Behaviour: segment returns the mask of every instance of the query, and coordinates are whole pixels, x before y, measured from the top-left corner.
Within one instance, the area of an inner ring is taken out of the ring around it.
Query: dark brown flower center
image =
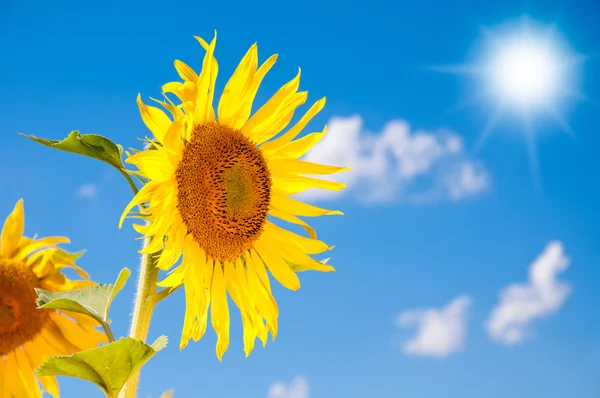
[[[271,183],[270,175],[266,161],[259,148],[240,132],[234,129],[212,122],[195,127],[191,139],[184,148],[182,159],[177,168],[176,175],[178,190],[178,209],[187,227],[200,247],[204,249],[209,256],[220,261],[229,261],[237,259],[247,250],[251,248],[254,241],[260,237],[269,211]]]
[[[48,310],[37,310],[35,289],[40,286],[38,277],[23,263],[0,258],[0,357],[11,352],[25,343],[35,338],[39,333],[49,318]]]

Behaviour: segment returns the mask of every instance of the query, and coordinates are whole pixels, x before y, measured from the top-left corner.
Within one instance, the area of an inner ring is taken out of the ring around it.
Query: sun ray
[[[570,136],[573,139],[577,141],[576,137],[572,128],[566,120],[558,111],[555,107],[550,104],[546,104],[544,108],[546,115],[550,116],[563,132]]]
[[[443,112],[446,115],[450,115],[462,111],[468,107],[472,107],[481,102],[489,98],[489,94],[480,94],[472,97],[460,102]]]
[[[586,95],[575,88],[571,88],[563,87],[558,90],[558,93],[564,97],[581,102],[585,102],[590,101],[590,98]]]
[[[477,65],[461,64],[455,65],[434,65],[425,67],[422,69],[429,71],[448,74],[463,75],[472,75],[481,74],[485,69],[481,66]]]
[[[541,181],[539,173],[539,165],[535,143],[535,139],[533,125],[533,118],[530,109],[525,109],[523,113],[524,137],[526,141],[527,145],[530,167],[530,169],[534,186],[538,191],[541,190]]]
[[[487,140],[496,127],[503,113],[505,108],[503,104],[499,104],[495,109],[490,117],[486,123],[484,128],[480,134],[478,139],[474,147],[474,153],[478,153],[480,151]]]
[[[561,107],[573,101],[597,104],[576,87],[576,70],[594,55],[575,53],[569,50],[568,45],[561,37],[558,21],[543,27],[526,15],[515,21],[510,21],[497,29],[479,26],[478,31],[483,45],[477,60],[472,62],[432,66],[426,69],[435,72],[465,76],[470,79],[480,80],[488,86],[482,89],[483,94],[473,95],[449,109],[445,114],[453,113],[481,102],[495,103],[482,131],[479,135],[474,146],[474,153],[479,152],[489,137],[496,129],[501,119],[512,118],[522,121],[523,129],[522,133],[527,144],[532,177],[536,188],[540,187],[539,168],[536,150],[536,134],[541,133],[533,128],[534,116],[540,116],[548,119],[577,142],[576,135]]]

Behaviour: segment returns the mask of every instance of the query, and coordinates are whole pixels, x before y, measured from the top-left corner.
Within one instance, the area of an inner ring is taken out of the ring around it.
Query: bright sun
[[[501,44],[492,58],[489,68],[489,77],[493,91],[504,101],[523,106],[530,106],[548,103],[561,87],[562,79],[560,68],[561,58],[549,43],[527,38],[519,38],[506,43]]]
[[[477,61],[470,64],[437,66],[430,68],[439,72],[466,75],[483,83],[477,90],[473,97],[454,109],[459,109],[476,102],[485,101],[492,105],[492,111],[486,124],[481,126],[481,133],[475,145],[475,151],[479,150],[489,136],[498,126],[502,119],[516,120],[522,122],[522,132],[528,146],[533,177],[537,184],[537,166],[535,144],[535,130],[534,121],[541,121],[542,116],[552,121],[568,134],[572,134],[572,130],[559,108],[569,99],[581,100],[585,98],[574,85],[574,68],[586,58],[568,51],[566,43],[558,36],[555,25],[543,27],[525,16],[519,20],[507,22],[494,31],[482,29],[483,36]],[[510,123],[505,127],[504,132],[515,131],[515,123]]]

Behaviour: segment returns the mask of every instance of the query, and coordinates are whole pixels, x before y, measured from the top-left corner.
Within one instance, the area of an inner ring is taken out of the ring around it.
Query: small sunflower
[[[125,209],[120,223],[135,205],[148,204],[143,214],[149,223],[133,227],[152,241],[142,252],[150,254],[162,250],[157,266],[163,270],[171,269],[182,257],[181,263],[158,285],[168,287],[185,285],[186,309],[180,348],[184,348],[191,337],[195,342],[205,334],[210,306],[212,326],[218,336],[216,351],[219,361],[228,347],[230,322],[227,292],[239,308],[244,326],[244,348],[247,356],[251,353],[257,336],[265,346],[269,331],[275,339],[277,333],[278,308],[272,294],[267,271],[286,288],[296,290],[301,286],[295,270],[334,271],[333,267],[310,257],[332,249],[316,238],[315,230],[297,216],[310,217],[343,213],[313,206],[289,197],[310,188],[341,190],[344,184],[305,176],[333,174],[347,168],[314,164],[298,159],[323,137],[326,131],[312,133],[296,139],[306,125],[325,105],[325,97],[319,100],[287,131],[275,138],[290,122],[297,107],[305,103],[308,92],[298,92],[300,74],[283,86],[251,116],[252,104],[262,79],[275,62],[278,55],[271,56],[259,68],[256,44],[252,45],[225,86],[216,113],[212,106],[218,67],[214,54],[217,33],[210,44],[196,37],[206,52],[200,74],[178,59],[174,65],[183,81],[163,85],[163,92],[174,94],[181,102],[177,105],[165,95],[165,101],[158,101],[170,115],[137,99],[142,119],[154,136],[146,150],[129,156],[126,161],[140,169],[136,173],[147,182]],[[302,226],[310,237],[304,237],[276,225],[271,217]]]
[[[52,291],[66,291],[92,285],[91,281],[70,281],[61,273],[62,269],[68,267],[74,268],[80,276],[87,279],[88,275],[80,268],[74,264],[75,255],[66,252],[56,246],[60,243],[68,243],[69,239],[62,237],[50,237],[38,239],[23,237],[24,221],[23,202],[19,199],[13,211],[6,220],[1,233],[0,248],[0,397],[25,398],[42,397],[39,382],[45,391],[55,397],[59,397],[59,389],[55,377],[36,377],[33,371],[51,356],[70,355],[82,350],[98,347],[99,343],[106,341],[105,335],[95,329],[96,323],[87,317],[72,312],[37,309],[35,288],[41,288]]]

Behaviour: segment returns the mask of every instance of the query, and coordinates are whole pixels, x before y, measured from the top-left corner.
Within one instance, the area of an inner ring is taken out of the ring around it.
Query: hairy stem
[[[152,315],[156,302],[154,296],[156,293],[156,284],[158,276],[158,270],[155,266],[155,259],[152,255],[142,254],[140,264],[139,277],[135,300],[131,327],[129,336],[134,339],[146,342]],[[136,396],[139,379],[139,372],[130,377],[119,397],[120,398],[135,398]],[[145,238],[143,247],[147,247],[150,242],[150,238]]]

